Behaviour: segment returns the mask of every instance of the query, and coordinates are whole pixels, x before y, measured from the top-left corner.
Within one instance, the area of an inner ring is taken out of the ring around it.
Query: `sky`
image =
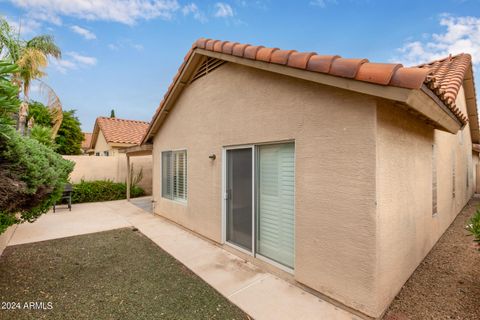
[[[97,116],[110,116],[110,110],[114,108],[117,118],[149,121],[157,107],[189,48],[196,39],[202,37],[327,54],[335,54],[350,58],[366,58],[375,62],[399,62],[408,66],[437,59],[455,53],[465,52],[472,53],[476,75],[480,70],[480,0],[424,0],[420,1],[328,0],[283,1],[265,0],[225,0],[219,1],[177,0],[0,0],[0,14],[19,30],[21,37],[28,39],[39,34],[52,34],[62,51],[62,60],[51,60],[43,80],[54,89],[61,100],[65,110],[75,109],[85,131],[90,132]],[[43,101],[38,88],[34,87],[31,94]]]

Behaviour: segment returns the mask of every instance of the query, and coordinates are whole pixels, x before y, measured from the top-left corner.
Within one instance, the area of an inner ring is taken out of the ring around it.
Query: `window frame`
[[[186,204],[188,200],[188,154],[187,149],[178,149],[174,150],[166,150],[161,152],[161,187],[162,185],[161,197],[168,200],[183,204]],[[175,155],[182,154],[182,152],[184,156],[183,163],[183,197],[178,196],[179,191],[178,182],[176,185],[175,183],[178,179],[180,168],[178,160]],[[165,159],[169,161],[169,164],[165,163]],[[165,186],[169,186],[169,189],[166,189]],[[169,165],[168,168],[164,166]],[[165,172],[170,170],[172,172]],[[168,179],[170,175],[170,182]],[[177,185],[177,188],[174,186]]]

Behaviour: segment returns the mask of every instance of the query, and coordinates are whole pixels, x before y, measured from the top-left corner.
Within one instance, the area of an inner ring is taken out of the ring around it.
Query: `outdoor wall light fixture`
[[[208,157],[212,160],[215,160],[216,159],[216,155],[214,154],[212,154]]]

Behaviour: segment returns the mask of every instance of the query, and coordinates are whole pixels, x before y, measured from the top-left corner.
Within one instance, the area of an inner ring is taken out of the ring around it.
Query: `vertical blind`
[[[295,175],[294,160],[294,143],[287,143],[285,144],[267,145],[258,147],[257,184],[257,206],[258,210],[257,221],[257,252],[263,256],[289,267],[294,268],[294,179]]]
[[[187,200],[187,157],[186,150],[179,151],[168,151],[162,152],[162,197],[175,200]]]

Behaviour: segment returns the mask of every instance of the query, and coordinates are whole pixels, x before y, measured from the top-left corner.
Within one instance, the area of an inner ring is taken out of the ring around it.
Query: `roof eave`
[[[94,149],[95,147],[98,136],[99,130],[100,130],[98,122],[98,117],[95,122],[94,127],[92,134],[90,143],[89,148],[90,149]]]
[[[472,65],[470,64],[463,81],[463,86],[464,90],[470,129],[472,142],[476,144],[480,144],[480,131],[478,114],[475,87],[473,75]]]
[[[356,92],[399,102],[421,114],[423,118],[426,118],[428,123],[437,129],[452,133],[456,133],[463,125],[458,119],[435,95],[431,96],[431,91],[425,86],[418,89],[412,89],[381,85],[367,82],[299,69],[277,64],[235,56],[219,52],[215,52],[199,48],[194,48],[189,56],[188,60],[181,66],[178,76],[165,96],[159,108],[162,108],[155,115],[151,122],[146,134],[140,144],[144,144],[151,141],[154,136],[178,97],[188,83],[189,79],[202,57],[210,57],[250,67],[280,74]]]

